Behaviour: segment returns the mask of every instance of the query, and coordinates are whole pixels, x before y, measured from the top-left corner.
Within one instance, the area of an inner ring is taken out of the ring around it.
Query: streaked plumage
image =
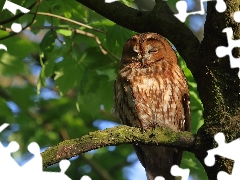
[[[124,46],[120,65],[120,69],[114,86],[115,94],[115,108],[123,124],[140,128],[145,129],[157,127],[168,127],[175,131],[190,131],[190,115],[188,86],[184,75],[177,63],[177,57],[167,40],[160,35],[155,33],[141,33],[143,34],[136,35],[129,39]],[[170,169],[173,164],[179,164],[181,159],[182,151],[171,148],[157,146],[139,145],[134,145],[135,150],[139,159],[146,170],[147,174],[149,180],[153,180],[158,175],[164,176],[166,180],[174,179],[170,174]]]

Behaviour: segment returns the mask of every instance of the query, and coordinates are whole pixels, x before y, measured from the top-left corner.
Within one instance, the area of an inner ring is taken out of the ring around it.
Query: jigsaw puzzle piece
[[[23,170],[28,171],[30,171],[34,173],[38,173],[42,172],[42,157],[40,153],[40,149],[39,145],[35,142],[33,142],[28,145],[28,151],[35,156],[27,162],[22,166]]]
[[[176,9],[178,10],[178,14],[173,15],[178,18],[181,22],[185,22],[186,19],[188,15],[189,15],[191,14],[187,13],[187,5],[186,1],[178,1],[176,4]]]
[[[223,171],[220,171],[217,175],[217,179],[220,180],[238,180],[240,176],[239,167],[237,169],[234,163],[235,172],[233,171],[232,170],[232,174],[229,174]],[[238,171],[235,170],[238,169]]]
[[[68,160],[63,160],[59,162],[59,166],[61,170],[60,172],[42,172],[41,177],[41,179],[48,180],[56,179],[61,180],[71,180],[65,173],[67,169],[70,165],[70,161]]]
[[[119,0],[105,0],[105,3],[111,3]]]
[[[19,144],[17,142],[13,141],[12,142],[11,141],[7,147],[4,147],[1,142],[0,145],[0,161],[1,159],[0,168],[1,169],[0,176],[0,180],[2,176],[3,177],[10,179],[16,179],[16,175],[14,174],[18,174],[20,171],[20,167],[18,163],[12,158],[11,153],[16,152],[19,148]],[[11,172],[14,170],[14,173]]]
[[[220,180],[231,180],[231,177],[229,176],[232,176],[227,173],[223,171],[220,171],[217,176],[217,179]]]
[[[172,166],[170,171],[173,176],[181,176],[182,177],[181,180],[188,180],[189,175],[190,171],[189,169],[183,169],[178,166],[178,165],[174,165]]]
[[[232,56],[232,52],[231,54],[233,48],[236,44],[234,40],[232,40],[233,32],[232,28],[226,28],[221,32],[225,32],[227,36],[228,46],[229,47],[221,46],[217,47],[216,50],[216,55],[221,58],[227,55]]]
[[[6,1],[3,7],[3,11],[5,9],[7,9],[12,13],[15,15],[16,15],[16,11],[19,10],[23,13],[27,13],[31,11],[30,10],[18,5],[7,0]]]
[[[89,176],[85,175],[79,180],[92,180]]]
[[[240,11],[236,11],[233,15],[235,21],[239,23],[240,21]]]
[[[208,166],[213,166],[215,163],[215,155],[217,155],[230,159],[234,161],[234,163],[231,175],[223,171],[220,171],[217,176],[217,179],[220,180],[226,180],[224,179],[231,180],[235,180],[239,179],[240,175],[240,170],[239,172],[240,166],[240,157],[239,152],[240,144],[240,140],[239,138],[229,143],[226,143],[224,134],[220,132],[221,133],[217,133],[214,137],[215,141],[218,143],[218,147],[207,151],[208,154],[204,160],[205,164]]]
[[[157,178],[156,176],[154,180],[165,180],[165,178],[161,176],[157,176]]]
[[[7,147],[4,147],[0,141],[0,158],[1,162],[5,162],[4,163],[0,163],[0,167],[1,171],[0,176],[3,173],[9,173],[10,170],[14,168],[19,169],[17,168],[21,168],[20,167],[16,161],[12,158],[11,153],[16,152],[19,148],[19,144],[17,142],[13,141],[9,143]],[[7,123],[5,123],[0,126],[0,132],[2,132],[5,128],[9,126],[9,124]]]
[[[187,17],[187,16],[197,14],[201,15],[205,14],[205,12],[203,2],[212,1],[214,0],[200,0],[200,4],[201,10],[199,11],[191,12],[187,12],[187,5],[186,1],[182,0],[181,0],[176,3],[176,8],[178,11],[177,15],[176,13],[175,16],[176,17],[182,22],[186,22],[185,21]],[[218,12],[224,12],[226,9],[226,5],[224,1],[222,0],[217,0],[216,6],[215,7]]]
[[[4,131],[3,130],[9,126],[9,124],[7,123],[5,123],[1,125],[0,128],[0,132]],[[1,46],[2,44],[0,44],[0,48],[1,50]],[[7,46],[5,46],[5,47],[6,47]],[[7,50],[6,49],[6,51],[7,51]],[[3,45],[3,46],[4,46],[4,45]]]
[[[231,68],[240,68],[240,59],[238,58],[234,58],[232,54],[232,49],[236,47],[240,47],[240,40],[234,40],[232,39],[233,33],[233,31],[231,27],[230,27],[223,29],[222,33],[223,32],[225,32],[227,36],[228,43],[228,47],[220,46],[216,48],[216,55],[221,58],[222,57],[227,56],[225,55],[229,55],[230,65]],[[239,70],[238,76],[240,79],[240,72]]]
[[[7,51],[7,47],[5,45],[1,44],[0,45],[0,51],[2,49],[6,51]]]
[[[222,147],[224,147],[226,145],[225,141],[225,137],[223,133],[219,132],[221,133],[217,133],[214,137],[215,141],[218,143],[218,147],[207,151],[208,154],[204,160],[204,163],[208,166],[213,166],[215,163],[215,155],[224,154],[225,150],[226,149]],[[219,149],[220,147],[221,146],[222,149]]]
[[[218,147],[207,151],[208,154],[204,160],[205,164],[208,166],[213,166],[215,162],[215,155],[218,155],[235,161],[236,159],[240,159],[240,155],[238,150],[240,147],[240,143],[239,139],[233,141],[229,143],[226,143],[225,141],[225,137],[223,133],[219,132],[214,137],[215,141],[218,143]]]

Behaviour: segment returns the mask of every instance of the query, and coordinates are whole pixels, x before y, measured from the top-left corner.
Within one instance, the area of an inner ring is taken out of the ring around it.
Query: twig
[[[74,29],[69,27],[50,26],[31,26],[33,27],[28,27],[24,30],[28,30],[43,29],[64,29],[72,31],[78,34],[84,35],[94,39],[98,45],[103,54],[105,54],[105,55],[109,53],[111,56],[119,61],[121,59],[114,54],[108,50],[107,49],[107,48],[102,45],[101,42],[97,36],[91,33],[83,31],[78,29]],[[13,31],[9,28],[5,28],[2,26],[0,26],[0,29],[4,30],[8,32],[12,32]]]
[[[70,19],[57,15],[49,13],[41,12],[37,12],[38,15],[48,16],[58,18],[72,23],[76,24],[80,26],[82,26],[89,29],[94,30],[101,33],[105,34],[105,32],[101,30],[97,29],[85,24],[79,22],[74,20]],[[34,14],[30,12],[29,12],[29,14]]]
[[[95,35],[91,33],[76,29],[76,31],[75,29],[76,33],[84,35],[89,37],[94,38],[100,49],[103,53],[104,54],[106,55],[108,53],[112,56],[119,61],[121,59],[114,54],[107,50],[101,43],[98,37]]]

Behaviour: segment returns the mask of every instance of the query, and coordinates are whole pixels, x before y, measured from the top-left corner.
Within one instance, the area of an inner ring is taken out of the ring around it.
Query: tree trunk
[[[207,150],[217,147],[217,143],[213,139],[214,135],[220,132],[224,133],[227,142],[232,141],[240,137],[240,133],[239,129],[240,125],[240,113],[239,104],[240,100],[239,91],[240,93],[239,79],[237,75],[239,69],[231,69],[228,56],[220,59],[216,56],[215,49],[219,46],[228,46],[226,34],[221,31],[227,27],[232,27],[234,32],[234,39],[240,39],[239,24],[235,22],[232,15],[236,10],[237,12],[240,2],[238,1],[225,1],[227,10],[223,13],[218,13],[215,8],[216,2],[208,2],[207,15],[204,30],[204,38],[201,43],[198,56],[197,56],[199,64],[197,64],[197,69],[194,76],[198,86],[198,91],[204,107],[204,125],[198,130],[198,142],[196,145],[196,149],[195,155],[200,161],[204,167],[209,179],[210,180],[215,180],[219,171],[224,171],[231,174],[233,165],[233,161],[219,156],[216,157],[215,165],[211,167],[205,166],[204,159],[207,154]],[[239,57],[239,51],[235,51],[235,57]]]

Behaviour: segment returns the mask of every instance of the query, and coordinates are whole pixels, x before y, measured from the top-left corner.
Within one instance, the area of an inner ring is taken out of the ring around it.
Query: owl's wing
[[[184,110],[184,114],[185,118],[184,129],[182,130],[189,131],[190,131],[191,120],[190,109],[190,99],[189,94],[187,94],[185,93],[182,98],[182,102]]]
[[[116,102],[117,98],[116,100],[117,93],[119,90],[117,87],[117,82],[116,81],[118,80],[115,80],[113,88],[115,96],[114,97],[114,105],[112,109],[112,111],[113,115],[119,117],[119,113]]]
[[[131,121],[127,120],[127,116],[128,116],[130,112],[128,111],[132,108],[130,107],[128,107],[128,100],[127,98],[129,93],[126,92],[126,88],[123,87],[131,87],[126,85],[126,81],[120,76],[118,76],[115,81],[114,86],[114,95],[115,93],[114,100],[114,104],[113,111],[115,115],[119,117],[122,124],[125,125],[131,126],[129,122]]]

